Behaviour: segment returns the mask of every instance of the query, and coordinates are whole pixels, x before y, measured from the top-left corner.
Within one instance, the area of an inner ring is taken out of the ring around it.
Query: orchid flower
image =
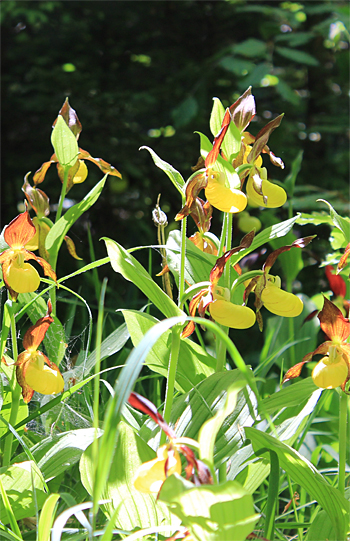
[[[350,378],[350,345],[346,341],[350,335],[350,323],[349,319],[345,318],[337,306],[326,298],[324,298],[324,304],[322,309],[318,315],[321,327],[328,339],[319,346],[312,352],[307,354],[301,362],[289,369],[285,375],[283,382],[298,377],[304,364],[313,360],[313,355],[323,355],[322,359],[318,362],[312,372],[312,378],[315,384],[321,388],[332,389],[341,386],[342,390],[345,391],[345,386]]]
[[[4,240],[10,247],[0,254],[0,263],[2,267],[3,278],[6,286],[10,293],[12,298],[16,300],[19,293],[26,293],[36,291],[40,283],[40,277],[36,269],[25,261],[34,260],[41,265],[44,271],[45,275],[50,277],[56,281],[56,275],[50,264],[44,259],[38,256],[26,249],[26,245],[32,241],[36,234],[36,229],[31,219],[27,210],[16,217],[6,228],[4,232]]]
[[[129,397],[128,401],[131,406],[150,416],[166,434],[171,442],[160,447],[157,452],[157,458],[142,464],[138,469],[135,475],[134,482],[134,487],[139,491],[145,493],[159,493],[165,479],[174,473],[181,474],[182,468],[180,453],[185,457],[187,464],[185,469],[186,475],[186,479],[192,481],[195,485],[204,484],[212,484],[212,480],[210,472],[207,466],[200,460],[196,458],[194,452],[188,445],[197,447],[198,443],[189,438],[177,438],[175,432],[165,421],[153,403],[147,399],[136,393],[132,392]]]
[[[246,288],[244,298],[247,299],[250,293],[254,290],[255,296],[256,317],[261,332],[263,328],[263,322],[260,310],[264,306],[272,313],[279,316],[288,317],[296,317],[301,314],[303,307],[303,303],[301,299],[295,295],[281,289],[281,281],[279,276],[273,276],[268,273],[280,254],[295,247],[303,248],[309,244],[314,237],[310,236],[304,238],[298,239],[291,244],[277,249],[270,254],[262,268],[263,272],[262,276],[257,276],[251,279]]]
[[[210,286],[201,290],[193,297],[189,304],[189,314],[194,317],[197,310],[200,317],[204,317],[207,310],[208,310],[212,319],[218,323],[231,328],[240,329],[246,329],[251,327],[255,324],[256,317],[253,310],[246,306],[237,305],[230,302],[230,291],[226,288],[218,286],[218,282],[224,271],[225,264],[232,255],[250,246],[254,237],[254,232],[249,232],[241,241],[240,245],[223,254],[217,261],[210,274]],[[190,321],[183,331],[182,336],[187,337],[191,335],[195,328],[194,322]]]
[[[121,177],[121,175],[115,167],[100,158],[94,158],[86,151],[77,147],[77,153],[69,170],[66,192],[67,194],[74,184],[81,183],[86,179],[88,173],[86,165],[84,160],[91,161],[96,164],[103,173],[107,173],[113,176]],[[53,128],[59,119],[63,119],[77,141],[82,130],[82,126],[74,109],[70,106],[67,98],[64,103],[55,122],[54,121]],[[64,167],[56,153],[51,156],[49,161],[45,162],[36,172],[33,177],[35,186],[43,181],[51,164],[56,163],[59,177],[62,183],[64,178]]]
[[[46,315],[38,320],[35,324],[28,329],[23,338],[23,345],[25,349],[18,357],[16,363],[16,374],[17,380],[22,389],[22,395],[25,403],[28,403],[32,398],[34,391],[47,395],[60,393],[64,387],[64,381],[59,369],[55,363],[51,362],[45,354],[37,350],[45,336],[47,330],[54,320],[51,314],[52,308],[50,300],[48,303],[48,311]]]

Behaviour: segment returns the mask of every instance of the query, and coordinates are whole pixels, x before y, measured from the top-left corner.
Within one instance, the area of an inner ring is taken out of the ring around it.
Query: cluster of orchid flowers
[[[212,148],[200,159],[186,185],[186,203],[174,219],[181,220],[190,214],[199,230],[189,238],[200,250],[218,256],[217,246],[207,234],[210,228],[212,216],[212,207],[228,213],[241,213],[247,205],[268,208],[276,208],[284,205],[287,199],[287,195],[284,189],[268,180],[266,168],[262,167],[262,153],[268,154],[272,163],[284,169],[283,161],[274,155],[267,145],[270,134],[280,125],[283,115],[277,117],[266,125],[255,137],[245,130],[256,114],[255,101],[250,88],[234,103],[225,111],[219,132],[214,138]],[[270,276],[270,269],[280,254],[295,247],[303,248],[309,244],[313,237],[297,239],[293,244],[279,248],[268,256],[262,268],[254,277],[245,281],[238,263],[233,267],[238,276],[230,289],[219,285],[219,281],[224,272],[225,265],[233,254],[250,247],[255,234],[252,230],[241,241],[240,245],[224,253],[217,261],[210,273],[209,284],[194,295],[189,304],[189,314],[194,317],[197,311],[202,318],[208,313],[211,319],[224,326],[239,329],[249,329],[257,321],[261,331],[264,327],[260,309],[264,306],[275,315],[286,317],[297,317],[303,312],[303,302],[299,297],[282,289],[280,276]],[[327,358],[323,358],[311,374],[317,386],[332,388],[342,384],[344,389],[349,377],[348,373],[350,361],[346,346],[339,352],[339,348],[317,350],[310,355],[327,352]],[[319,316],[322,329],[328,328],[328,336],[344,345],[342,333],[339,338],[327,326],[327,321],[332,317],[329,309],[325,314],[322,310]],[[231,297],[236,286],[243,282],[246,286],[243,297],[244,302],[240,305],[231,302]],[[345,285],[341,277],[332,275],[341,291],[339,302],[349,311],[344,289]],[[230,154],[229,142],[225,144],[227,136],[240,139],[239,151],[234,154]],[[194,322],[189,322],[181,335],[188,338],[196,328]],[[339,262],[338,272],[343,268],[350,253],[350,244]],[[255,296],[255,312],[246,304],[251,291]],[[325,376],[334,369],[339,375],[333,379]],[[321,370],[323,361],[329,367],[328,372]],[[203,189],[207,200],[203,200],[198,196]],[[296,371],[287,373],[285,381],[289,380]],[[337,317],[343,316],[336,306],[330,303],[337,311]],[[330,281],[330,271],[326,268],[327,277]],[[194,284],[187,293],[198,287]],[[242,189],[246,180],[246,194]],[[240,186],[235,185],[238,175]],[[299,375],[302,366],[309,358],[300,365]]]
[[[267,170],[262,165],[262,153],[267,154],[274,165],[284,168],[282,160],[274,155],[267,145],[271,132],[280,125],[283,115],[277,117],[266,125],[255,137],[245,130],[256,114],[255,101],[250,88],[224,113],[219,133],[215,136],[212,147],[208,152],[204,152],[186,186],[186,203],[174,219],[179,220],[191,214],[199,230],[189,238],[200,250],[218,256],[217,246],[209,236],[213,207],[228,213],[241,213],[247,205],[271,208],[281,207],[287,200],[285,189],[267,180]],[[22,189],[26,197],[26,210],[15,218],[5,229],[3,237],[8,246],[0,255],[0,261],[4,283],[12,300],[16,301],[19,294],[37,291],[40,284],[40,277],[37,271],[28,261],[34,260],[42,267],[44,274],[57,283],[55,266],[45,245],[45,240],[53,224],[48,217],[50,210],[49,197],[37,186],[43,182],[50,165],[56,164],[59,178],[63,184],[63,199],[74,184],[83,182],[88,175],[85,160],[92,161],[105,173],[121,177],[117,169],[100,158],[94,158],[77,144],[82,127],[77,115],[66,100],[53,125],[54,130],[52,138],[55,152],[33,175],[34,186],[30,185],[27,173]],[[263,306],[276,316],[295,317],[301,314],[304,306],[300,298],[282,289],[280,277],[270,275],[271,268],[280,254],[295,247],[304,248],[314,237],[303,238],[270,253],[261,269],[251,278],[246,280],[238,263],[233,267],[238,276],[230,290],[218,283],[231,256],[251,246],[255,234],[252,230],[244,237],[239,245],[220,256],[210,273],[209,284],[194,295],[189,305],[190,315],[194,316],[197,310],[201,318],[207,314],[218,323],[235,329],[249,329],[257,321],[261,331],[263,326],[261,311]],[[321,387],[345,386],[349,378],[349,347],[344,343],[348,336],[348,304],[345,300],[344,286],[337,285],[341,289],[337,300],[339,308],[328,300],[319,315],[321,326],[332,343],[319,348],[286,374],[285,380],[298,376],[304,363],[317,354],[326,354],[313,373],[314,382]],[[17,378],[25,401],[29,401],[35,391],[47,394],[62,392],[63,379],[57,366],[50,362],[45,355],[37,350],[52,319],[50,304],[47,314],[28,330],[23,341],[25,352],[17,359]],[[55,127],[65,128],[71,147],[69,161],[65,160],[65,144],[55,144]],[[246,285],[242,305],[233,304],[230,299],[234,288],[242,282]],[[240,141],[238,152],[230,155],[229,142],[233,138]],[[67,235],[65,239],[70,254],[78,259],[73,241]],[[345,266],[350,250],[349,244],[338,265],[338,272]],[[194,322],[189,322],[182,334],[183,338],[190,336],[194,329]],[[247,304],[250,293],[255,295],[255,313]],[[206,202],[198,194],[204,189]],[[34,210],[35,218],[31,219],[29,210]],[[333,276],[334,283],[342,278]],[[242,189],[246,182],[246,194]],[[33,254],[38,249],[40,256]]]
[[[30,173],[26,174],[22,190],[26,196],[25,211],[12,220],[4,230],[3,237],[8,247],[0,255],[3,280],[12,301],[16,301],[19,294],[35,292],[40,286],[40,274],[28,261],[34,260],[42,267],[44,274],[57,283],[57,276],[44,242],[53,225],[48,217],[50,213],[49,196],[36,186],[42,183],[51,164],[56,163],[58,175],[64,187],[60,198],[64,198],[73,185],[84,181],[88,173],[84,159],[91,161],[97,165],[102,172],[121,177],[117,169],[100,158],[94,158],[86,151],[78,147],[77,143],[82,127],[77,115],[66,99],[53,125],[53,136],[57,125],[66,130],[63,140],[54,141],[54,135],[52,139],[55,152],[33,175],[34,186],[30,185],[28,178]],[[29,402],[35,391],[44,394],[60,393],[65,385],[58,367],[37,349],[44,337],[48,326],[53,322],[51,301],[49,301],[47,314],[26,332],[23,340],[24,352],[20,354],[16,362],[16,376],[25,402]],[[78,259],[73,241],[66,235],[64,239],[71,256]],[[64,160],[67,142],[70,138],[71,151],[74,155],[67,164]],[[29,211],[34,210],[35,216],[32,220]],[[39,250],[39,257],[32,252]]]

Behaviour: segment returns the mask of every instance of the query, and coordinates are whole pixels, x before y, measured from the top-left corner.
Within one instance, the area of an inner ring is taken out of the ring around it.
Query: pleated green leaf
[[[15,517],[17,521],[24,518],[33,516],[43,505],[48,495],[44,489],[44,481],[41,473],[33,461],[27,461],[14,464],[8,467],[4,467],[0,469],[1,482],[6,492]],[[0,514],[1,520],[5,525],[10,521],[3,501],[1,498],[0,503]],[[35,490],[35,496],[33,490],[33,485]]]
[[[118,507],[119,511],[115,518],[115,527],[125,530],[132,530],[138,527],[144,528],[164,524],[178,523],[177,519],[172,518],[170,512],[164,504],[156,501],[156,494],[142,494],[134,488],[133,481],[137,468],[143,463],[155,458],[157,454],[127,425],[121,421],[119,428],[119,438],[111,464],[109,477],[102,495],[103,499],[111,500],[110,503],[103,504],[101,508],[110,520]],[[91,496],[92,494],[93,469],[91,446],[84,453],[80,462],[80,470],[82,483]]]
[[[259,406],[260,410],[266,413],[273,413],[281,408],[298,406],[308,399],[314,391],[319,388],[314,383],[311,377],[292,383],[292,384],[269,397],[262,400]]]
[[[227,389],[231,386],[242,380],[242,375],[238,369],[216,373],[208,377],[189,392],[174,399],[173,407],[171,412],[170,423],[174,428],[178,437],[184,436],[198,440],[199,432],[203,424],[223,409],[226,401]],[[254,421],[249,410],[244,391],[239,391],[237,398],[237,404],[233,411],[224,421],[215,439],[214,454],[214,463],[217,468],[227,458],[233,457],[243,444],[244,438],[240,427],[252,425]],[[149,441],[154,438],[159,430],[158,427],[154,428],[152,423],[146,422],[141,429],[140,434],[145,440]],[[249,396],[256,415],[256,401],[253,393],[249,389]]]
[[[175,385],[178,390],[182,392],[187,392],[200,382],[212,374],[215,370],[216,361],[212,356],[208,354],[197,344],[189,340],[181,340],[179,356],[176,375]],[[169,330],[162,334],[162,335],[150,351],[146,358],[145,363],[150,369],[166,377],[168,372],[169,357],[170,353],[171,331]],[[122,310],[134,347],[138,345],[147,331],[157,323],[156,319],[145,313],[132,310]]]
[[[155,283],[151,277],[139,262],[126,250],[119,244],[111,239],[105,237],[101,240],[105,241],[107,250],[113,270],[121,274],[126,280],[134,283],[146,296],[166,317],[179,316],[183,313],[161,288]]]
[[[173,513],[180,518],[182,522],[190,531],[195,540],[200,541],[244,541],[248,535],[252,532],[259,517],[254,511],[253,498],[236,482],[230,481],[217,485],[206,485],[190,488],[190,484],[175,473],[168,477],[164,483],[160,492],[159,500],[166,502]]]
[[[338,539],[344,539],[349,523],[350,504],[338,490],[329,484],[324,477],[320,474],[315,466],[291,447],[281,442],[269,435],[250,427],[245,428],[246,435],[252,442],[255,451],[264,448],[271,449],[277,453],[281,466],[291,478],[308,492],[311,498],[316,500],[327,513],[335,530]]]

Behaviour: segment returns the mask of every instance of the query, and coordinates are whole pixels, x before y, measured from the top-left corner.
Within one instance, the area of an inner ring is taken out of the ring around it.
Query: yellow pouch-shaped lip
[[[26,293],[33,292],[37,290],[40,284],[40,277],[38,273],[34,267],[28,263],[23,263],[23,267],[18,265],[17,260],[8,267],[6,278],[8,283],[12,290],[18,293]]]
[[[207,186],[205,189],[205,195],[210,204],[219,210],[226,212],[236,213],[240,212],[246,208],[247,202],[247,198],[245,194],[240,190],[235,189],[231,189],[223,185],[216,181],[209,181]]]
[[[33,361],[30,361],[26,369],[25,376],[26,384],[33,390],[45,395],[61,393],[64,387],[64,381],[62,376],[58,369],[56,370],[52,369],[46,364],[42,364],[42,358],[40,360],[41,352],[37,352],[37,360]]]
[[[266,205],[264,202],[264,198],[255,191],[253,185],[253,179],[249,177],[246,188],[249,204],[266,208],[276,208],[280,207],[284,205],[287,199],[287,194],[283,188],[266,180],[262,180],[262,192],[267,198]]]
[[[224,300],[216,300],[209,305],[209,311],[213,319],[218,323],[231,328],[240,329],[246,329],[251,327],[254,325],[256,318],[254,311],[248,307],[234,304]]]
[[[312,374],[312,378],[314,382],[318,387],[328,389],[332,389],[337,387],[344,383],[347,377],[348,373],[348,367],[346,362],[341,355],[337,358],[338,362],[330,362],[328,357],[323,357],[318,363],[313,370]]]
[[[301,314],[303,307],[303,303],[301,299],[292,293],[287,292],[272,284],[268,285],[262,290],[261,299],[265,307],[273,314],[285,317],[295,317]]]

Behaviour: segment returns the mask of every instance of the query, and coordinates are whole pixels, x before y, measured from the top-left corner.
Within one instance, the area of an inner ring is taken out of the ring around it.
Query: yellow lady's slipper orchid
[[[23,339],[23,345],[26,350],[18,356],[16,363],[16,374],[17,380],[22,389],[23,400],[27,403],[30,401],[35,391],[47,395],[60,393],[64,387],[64,380],[56,364],[50,361],[42,352],[38,351],[38,348],[45,336],[47,329],[54,320],[51,315],[51,302],[49,301],[47,314],[38,320],[35,325],[31,326],[27,331]]]
[[[320,345],[312,352],[305,355],[302,361],[289,369],[285,375],[283,382],[293,379],[299,376],[304,364],[313,360],[313,355],[324,355],[312,371],[312,378],[315,384],[321,388],[332,389],[341,386],[342,390],[345,390],[345,386],[350,378],[350,345],[346,342],[350,334],[350,323],[349,319],[345,318],[339,308],[328,299],[324,298],[324,304],[322,309],[318,315],[322,329],[329,339],[324,342]]]
[[[4,282],[12,297],[16,300],[19,293],[33,292],[39,287],[40,281],[40,277],[36,269],[25,261],[36,260],[42,267],[45,274],[56,281],[56,275],[51,266],[48,262],[29,251],[25,247],[35,237],[36,229],[27,210],[14,219],[6,228],[4,232],[4,240],[11,247],[0,254],[0,262],[2,269]]]
[[[189,314],[194,317],[197,310],[200,317],[204,317],[208,309],[213,320],[220,324],[233,328],[240,329],[245,329],[254,325],[256,317],[253,311],[249,307],[234,304],[230,302],[230,292],[228,288],[217,286],[218,282],[224,271],[225,264],[232,255],[243,249],[249,248],[254,238],[255,233],[252,231],[244,236],[239,246],[232,249],[224,253],[217,261],[210,273],[210,285],[197,293],[191,300],[189,304]],[[186,326],[182,333],[182,337],[186,338],[191,335],[195,328],[195,324],[191,321]]]
[[[134,480],[134,487],[139,491],[145,493],[158,493],[163,483],[168,476],[177,473],[180,475],[182,469],[180,456],[176,449],[174,449],[171,443],[161,446],[157,451],[157,458],[142,464],[137,471]]]
[[[303,310],[303,303],[300,298],[293,294],[283,290],[275,283],[269,281],[266,287],[262,291],[261,296],[261,300],[266,308],[272,313],[279,316],[288,317],[297,317]]]

